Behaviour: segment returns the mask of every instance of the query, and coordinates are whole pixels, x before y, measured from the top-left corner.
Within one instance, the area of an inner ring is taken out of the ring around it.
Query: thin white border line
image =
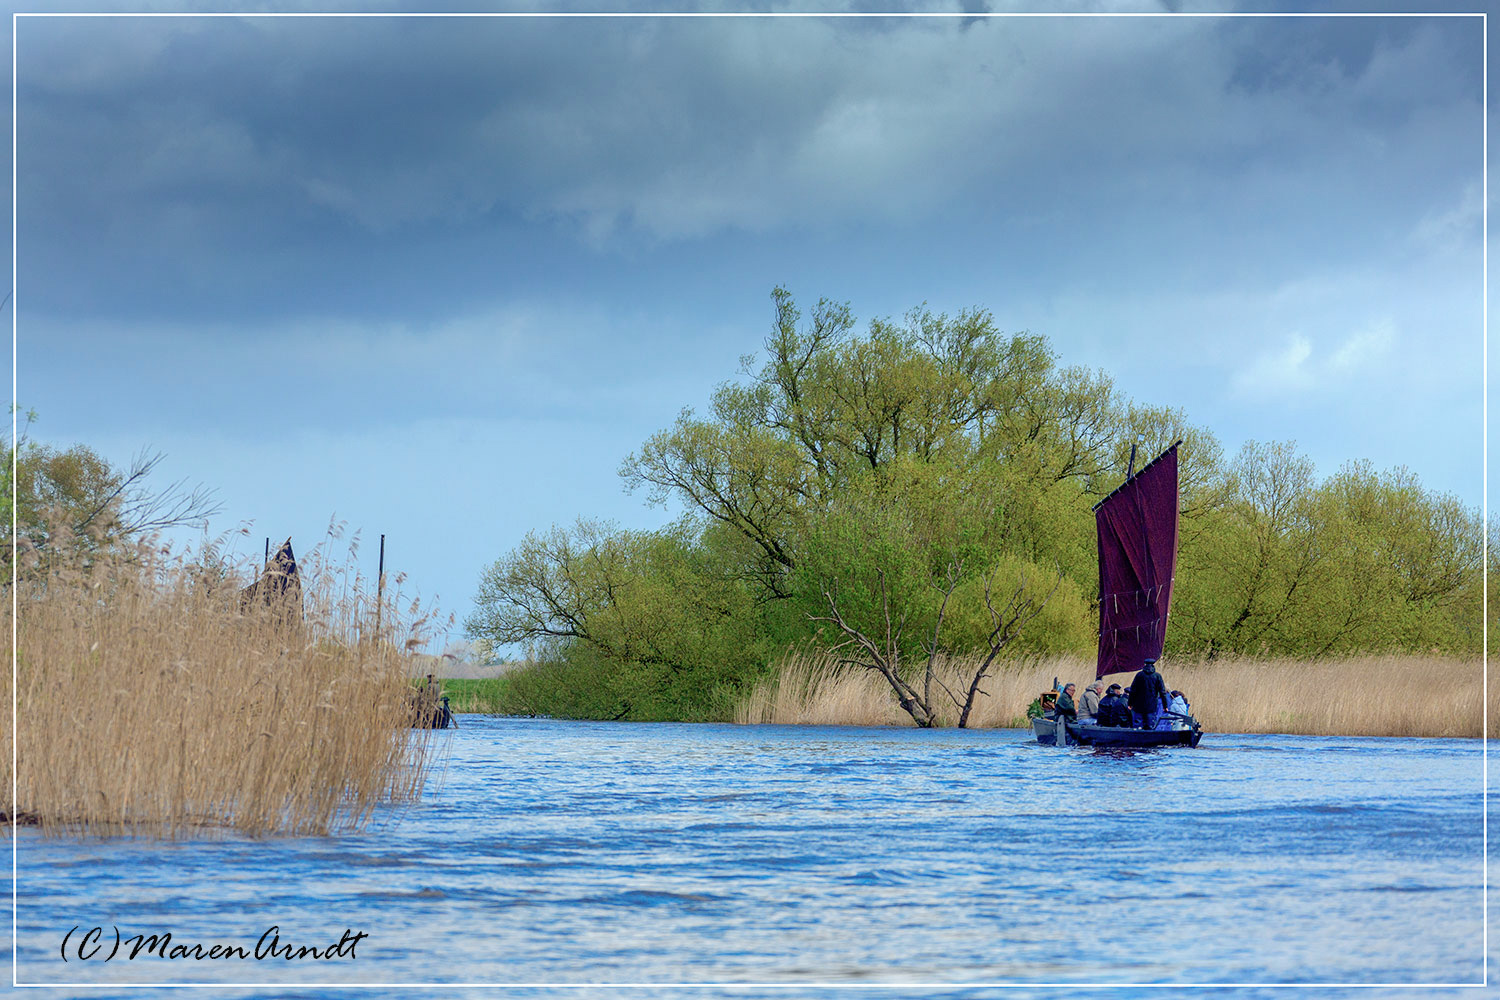
[[[682,983],[99,983],[20,983],[17,924],[19,828],[14,824],[18,783],[18,632],[16,504],[11,509],[12,682],[12,962],[14,987],[73,988],[243,988],[334,989],[400,988],[703,989],[796,989],[1111,988],[1171,989],[1192,988],[1378,989],[1397,988],[1485,988],[1488,984],[1488,661],[1488,505],[1487,501],[1488,383],[1487,309],[1488,305],[1488,207],[1487,194],[1488,56],[1486,12],[1394,12],[1390,13],[1318,12],[933,12],[929,13],[829,12],[331,12],[12,12],[12,448],[16,447],[18,248],[18,129],[18,24],[20,18],[542,18],[764,19],[769,18],[903,19],[1044,18],[1480,18],[1482,36],[1482,383],[1482,621],[1482,854],[1482,980],[1478,983],[1286,983],[1282,982],[1120,983],[1041,982],[893,983],[748,983],[726,982]],[[17,496],[16,460],[10,468],[12,497]]]
[[[1487,190],[1488,168],[1488,88],[1487,13],[1482,14],[1483,89],[1482,148],[1482,379],[1483,383],[1482,406],[1482,545],[1482,728],[1482,888],[1483,940],[1482,972],[1484,983],[1488,986],[1488,748],[1489,736],[1488,713],[1488,505],[1487,501],[1488,463],[1488,339],[1487,335],[1488,283],[1488,205]]]
[[[18,591],[17,554],[18,550],[17,519],[18,474],[17,359],[16,285],[17,267],[17,108],[17,19],[13,13],[12,22],[12,280],[11,299],[12,323],[12,373],[11,438],[12,460],[9,469],[11,497],[11,562],[12,700],[12,779],[10,809],[12,856],[12,955],[13,986],[18,983],[18,852],[19,830],[17,821],[18,797]]]
[[[709,988],[826,990],[831,989],[900,989],[933,990],[963,988],[1003,989],[1008,988],[1141,988],[1160,989],[1215,988],[1365,989],[1418,988],[1476,989],[1485,987],[1484,983],[1462,982],[1376,983],[1348,982],[1311,983],[1247,982],[1132,983],[1019,982],[964,982],[935,984],[919,982],[876,982],[866,983],[809,981],[804,983],[716,982],[681,983],[629,982],[577,983],[526,982],[504,983],[398,982],[342,983],[313,982],[236,983],[73,983],[18,983],[19,987],[70,988],[235,988],[264,989],[270,987],[285,989],[434,988],[479,989],[561,988],[566,989],[700,989]]]
[[[714,19],[816,18],[851,19],[886,18],[904,19],[1071,18],[1432,18],[1485,17],[1481,12],[1400,12],[1378,13],[1328,12],[1050,12],[826,12],[804,11],[756,12],[429,12],[221,12],[139,11],[135,12],[15,12],[12,17],[71,18],[550,18],[631,18]]]

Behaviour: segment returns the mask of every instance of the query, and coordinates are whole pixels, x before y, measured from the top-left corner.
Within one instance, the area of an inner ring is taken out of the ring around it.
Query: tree
[[[707,711],[727,718],[736,691],[754,662],[756,612],[749,591],[701,541],[699,525],[685,521],[658,532],[628,532],[606,523],[581,520],[571,528],[528,534],[514,551],[494,563],[483,575],[475,609],[465,623],[468,634],[482,643],[487,653],[504,644],[523,644],[547,658],[591,663],[597,680],[612,687],[623,718],[691,718]]]
[[[0,504],[5,520],[0,530],[8,537],[13,515],[19,542],[36,549],[46,549],[60,530],[77,544],[95,548],[117,545],[151,532],[179,526],[202,526],[222,508],[212,492],[200,486],[190,488],[182,479],[154,489],[148,479],[166,457],[160,453],[142,450],[125,469],[117,468],[91,448],[78,443],[63,450],[29,440],[28,432],[37,415],[29,411],[16,439],[5,447],[7,465],[15,471],[15,492],[7,475]]]
[[[1319,637],[1314,653],[1385,648],[1479,650],[1480,588],[1484,530],[1480,515],[1453,496],[1428,492],[1405,467],[1379,473],[1369,462],[1349,462],[1320,486],[1314,500],[1328,562],[1345,586],[1343,615],[1321,615],[1308,632]]]
[[[1185,645],[1214,655],[1224,652],[1311,656],[1392,650],[1477,650],[1482,530],[1479,515],[1452,496],[1427,492],[1407,469],[1378,472],[1367,462],[1351,462],[1319,484],[1310,461],[1289,442],[1266,444],[1249,442],[1223,479],[1222,500],[1197,518],[1195,531],[1183,533],[1179,575],[1184,583],[1175,596],[1173,623]]]
[[[966,726],[984,680],[1000,655],[1044,612],[1065,581],[1060,571],[1045,594],[1033,584],[1045,575],[1034,564],[998,555],[994,537],[999,519],[981,491],[970,489],[974,468],[933,467],[908,458],[882,483],[869,478],[851,486],[837,505],[813,519],[800,547],[798,587],[809,606],[808,619],[834,627],[831,651],[842,654],[840,662],[879,673],[916,724],[925,728],[939,725],[938,700],[945,695],[958,711],[958,725]],[[939,660],[976,651],[983,656],[959,691],[950,688],[937,671]],[[1074,601],[1069,617],[1078,620],[1082,602]]]
[[[659,532],[627,532],[588,523],[531,536],[486,573],[469,631],[488,642],[542,644],[578,681],[608,692],[609,708],[645,718],[721,701],[788,647],[813,641],[837,646],[849,663],[880,672],[917,724],[934,725],[947,698],[965,721],[997,656],[1042,651],[1084,653],[1096,642],[1094,503],[1125,479],[1134,445],[1138,467],[1180,437],[1179,555],[1170,642],[1180,652],[1316,655],[1367,650],[1478,649],[1478,516],[1455,499],[1426,493],[1404,469],[1386,475],[1355,465],[1321,483],[1292,443],[1249,444],[1229,463],[1216,439],[1177,409],[1128,400],[1106,373],[1062,365],[1044,336],[1002,333],[985,309],[940,314],[920,306],[899,319],[874,319],[861,334],[849,305],[822,299],[805,316],[784,287],[772,291],[774,319],[761,356],[742,358],[739,378],[717,387],[704,414],[686,410],[621,463],[622,481],[655,505],[678,500],[688,515]],[[978,667],[958,685],[937,664],[972,654]]]
[[[1043,609],[1064,578],[1059,573],[1051,591],[1040,597],[1023,581],[998,608],[994,602],[991,579],[984,583],[984,604],[992,625],[984,641],[984,655],[960,695],[940,679],[935,666],[942,651],[944,617],[952,598],[966,577],[964,565],[954,561],[946,567],[944,578],[931,583],[940,598],[932,621],[919,688],[902,668],[901,651],[911,607],[902,608],[885,573],[878,572],[875,593],[881,614],[878,630],[869,634],[849,621],[842,610],[838,589],[832,584],[822,591],[829,613],[811,619],[832,623],[844,639],[830,648],[831,653],[846,649],[853,651],[838,662],[873,670],[881,675],[891,687],[900,706],[920,728],[933,728],[939,725],[933,685],[947,695],[959,712],[957,726],[965,729],[978,696],[985,693],[980,686],[1000,654]]]
[[[854,319],[848,305],[820,300],[805,324],[788,290],[774,289],[775,322],[759,369],[751,356],[741,360],[744,382],[724,384],[715,392],[707,419],[685,410],[673,427],[652,436],[619,470],[628,490],[645,489],[652,504],[674,497],[696,512],[739,532],[765,555],[762,585],[771,597],[790,597],[786,577],[796,566],[792,537],[806,518],[828,508],[846,488],[864,477],[888,478],[901,462],[988,469],[988,493],[1009,519],[1008,544],[1026,547],[1031,557],[1071,563],[1081,558],[1088,539],[1085,494],[1101,490],[1122,413],[1108,376],[1076,368],[1059,370],[1045,338],[1029,334],[1001,335],[988,311],[974,309],[950,316],[916,308],[900,322],[876,319],[863,339],[852,335]]]

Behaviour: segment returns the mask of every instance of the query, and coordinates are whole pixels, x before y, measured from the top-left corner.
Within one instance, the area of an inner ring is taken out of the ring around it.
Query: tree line
[[[1256,655],[1301,658],[1395,651],[1478,655],[1482,641],[1482,519],[1456,497],[1427,490],[1412,472],[1352,461],[1322,479],[1291,442],[1248,443],[1230,457],[1208,429],[1191,425],[1179,409],[1133,401],[1103,372],[1063,364],[1044,336],[1002,333],[982,308],[948,315],[917,308],[899,320],[876,319],[859,332],[850,305],[821,300],[805,316],[785,288],[776,288],[772,326],[761,355],[743,358],[739,377],[718,386],[705,413],[686,411],[624,459],[623,485],[653,504],[678,501],[687,513],[658,531],[630,531],[589,518],[532,532],[484,572],[466,631],[489,648],[525,646],[543,666],[508,676],[511,710],[591,718],[722,719],[789,648],[835,650],[851,664],[880,671],[917,722],[945,697],[963,711],[980,685],[947,692],[930,669],[940,657],[978,653],[987,670],[1007,658],[1055,653],[1091,656],[1096,645],[1097,568],[1091,507],[1124,479],[1133,444],[1144,459],[1182,438],[1179,558],[1167,647],[1172,656]],[[149,485],[160,456],[145,454],[121,469],[82,444],[61,450],[26,439],[31,416],[6,450],[18,487],[4,489],[3,531],[14,517],[22,551],[124,545],[161,527],[206,521],[218,504],[205,490]]]
[[[932,699],[930,664],[937,655],[1005,652],[1093,654],[1097,624],[1093,505],[1123,480],[1133,443],[1147,457],[1181,438],[1180,546],[1168,649],[1175,656],[1259,655],[1303,658],[1359,653],[1413,651],[1477,655],[1481,644],[1481,517],[1455,497],[1426,490],[1412,472],[1352,461],[1322,480],[1291,442],[1248,443],[1230,458],[1209,430],[1190,424],[1180,409],[1134,402],[1104,372],[1063,365],[1044,336],[1001,333],[986,309],[948,315],[917,308],[899,321],[876,319],[860,334],[849,305],[821,299],[805,317],[786,288],[773,291],[775,318],[762,355],[743,358],[740,377],[718,386],[704,415],[687,410],[622,462],[622,483],[654,505],[676,499],[688,513],[659,531],[630,531],[589,519],[532,533],[484,572],[467,630],[483,644],[524,644],[542,664],[510,684],[515,709],[567,716],[652,719],[727,719],[736,701],[789,646],[847,649],[848,662],[888,672],[898,698]]]

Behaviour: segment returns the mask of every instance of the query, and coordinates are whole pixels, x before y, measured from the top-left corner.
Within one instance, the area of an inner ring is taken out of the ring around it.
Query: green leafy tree
[[[839,648],[851,663],[879,672],[918,725],[935,725],[941,699],[950,699],[964,721],[996,656],[1040,651],[1086,653],[1095,644],[1097,568],[1092,507],[1127,477],[1134,447],[1138,466],[1180,438],[1179,560],[1169,643],[1179,652],[1314,655],[1375,650],[1476,650],[1481,600],[1477,515],[1454,498],[1427,493],[1404,469],[1382,474],[1356,463],[1322,482],[1292,443],[1248,444],[1229,462],[1217,440],[1174,408],[1129,401],[1105,373],[1061,365],[1045,337],[1002,333],[984,309],[943,315],[921,307],[896,320],[876,319],[860,334],[849,305],[821,299],[805,317],[785,288],[773,290],[774,320],[761,357],[742,358],[740,378],[718,387],[703,415],[686,410],[621,463],[622,482],[655,505],[675,500],[689,513],[658,532],[628,532],[588,522],[531,536],[484,575],[469,632],[494,645],[533,644],[558,667],[516,680],[514,689],[564,712],[638,718],[714,717],[785,648],[810,641]],[[934,664],[974,652],[984,667],[960,690],[946,690]]]
[[[1075,368],[1059,370],[1045,339],[1029,334],[1003,336],[987,311],[973,310],[950,316],[916,309],[899,322],[875,320],[865,338],[853,337],[854,318],[847,305],[821,300],[806,324],[788,291],[774,290],[776,318],[761,367],[746,357],[741,367],[747,381],[720,386],[705,419],[685,410],[673,427],[652,436],[620,469],[628,490],[646,489],[648,501],[661,504],[669,497],[744,535],[763,554],[762,585],[772,596],[791,596],[784,578],[796,565],[791,539],[803,519],[826,508],[840,493],[866,475],[882,479],[900,462],[987,468],[990,494],[1008,521],[1004,543],[1026,548],[1034,558],[1078,563],[1087,547],[1087,529],[1063,514],[1085,509],[1084,495],[1102,489],[1111,472],[1111,446],[1122,414],[1107,376]]]
[[[627,532],[609,524],[582,520],[572,528],[529,534],[518,547],[486,570],[466,629],[490,651],[503,644],[524,644],[540,655],[584,666],[611,693],[621,718],[690,718],[707,714],[726,717],[753,665],[755,608],[747,589],[698,539],[696,526],[686,521],[660,532]]]
[[[37,415],[28,411],[15,439],[5,446],[8,471],[14,471],[14,485],[7,474],[0,501],[4,519],[2,530],[8,543],[13,520],[20,544],[33,549],[46,549],[60,532],[72,544],[94,547],[116,545],[152,532],[178,526],[202,526],[222,508],[211,491],[179,481],[157,488],[149,480],[165,457],[160,453],[141,451],[125,469],[115,466],[86,445],[78,444],[62,449],[30,440],[29,431]]]
[[[947,698],[958,711],[959,726],[966,726],[984,680],[1002,652],[1039,644],[1032,623],[1060,606],[1050,604],[1060,589],[1073,600],[1046,626],[1068,646],[1086,643],[1085,606],[1059,571],[1048,572],[1023,559],[1001,556],[997,541],[1002,522],[975,465],[933,465],[909,458],[895,460],[886,478],[867,477],[850,485],[838,502],[811,518],[801,542],[796,584],[809,620],[826,627],[831,645],[848,665],[875,671],[889,684],[900,705],[921,728],[938,725],[938,702]],[[940,660],[977,650],[984,654],[967,684],[956,691],[945,684],[936,669]]]
[[[1214,655],[1225,652],[1301,656],[1404,650],[1477,651],[1482,527],[1478,514],[1453,497],[1427,492],[1405,468],[1378,473],[1368,462],[1353,462],[1319,484],[1310,461],[1289,442],[1268,444],[1247,443],[1223,480],[1222,500],[1200,518],[1193,534],[1184,533],[1178,574],[1182,584],[1174,596],[1173,627],[1183,645]]]
[[[1349,463],[1319,487],[1316,497],[1319,525],[1342,598],[1343,614],[1311,616],[1305,632],[1314,639],[1313,654],[1376,649],[1437,649],[1447,651],[1478,650],[1483,530],[1480,515],[1453,496],[1425,491],[1415,475],[1403,467],[1381,472],[1363,461]]]

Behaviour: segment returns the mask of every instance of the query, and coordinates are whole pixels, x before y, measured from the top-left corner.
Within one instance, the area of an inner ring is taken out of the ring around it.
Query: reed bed
[[[6,745],[0,772],[5,789],[15,780],[14,821],[38,824],[47,834],[176,836],[231,829],[248,835],[320,834],[362,826],[379,804],[417,798],[430,765],[429,734],[410,729],[404,652],[388,641],[358,634],[373,610],[356,576],[317,570],[303,574],[305,617],[261,605],[242,611],[238,592],[251,575],[169,558],[146,543],[124,554],[29,560],[16,591],[17,619],[6,596],[4,615],[17,632],[17,728],[5,711]],[[15,736],[18,765],[12,775],[11,736]]]
[[[1207,663],[1161,661],[1160,667],[1169,687],[1185,692],[1200,723],[1212,732],[1435,737],[1480,737],[1483,729],[1483,668],[1481,662],[1432,656],[1374,656],[1306,662],[1288,660],[1220,659]],[[783,658],[770,679],[757,686],[737,709],[736,722],[875,726],[912,724],[879,674],[857,667],[838,667],[833,658],[794,651]],[[969,723],[977,728],[1026,726],[1025,707],[1056,678],[1083,686],[1093,678],[1093,664],[1077,658],[1047,658],[1004,664],[980,686],[989,696],[980,698]],[[939,675],[953,690],[963,690],[976,664],[962,657],[939,664]],[[1500,725],[1500,684],[1498,680],[1490,692],[1491,733]],[[944,725],[956,724],[957,709],[949,705]],[[1131,673],[1105,679],[1128,685]]]
[[[857,667],[838,666],[835,658],[799,650],[785,655],[769,679],[757,686],[736,710],[737,723],[882,726],[911,724],[911,718],[900,708],[886,681],[876,672]],[[988,695],[979,697],[969,723],[977,729],[1026,725],[1025,708],[1040,692],[1051,687],[1053,677],[1078,673],[1079,665],[1075,659],[1052,658],[1004,664],[980,686]],[[968,660],[956,658],[938,662],[937,677],[955,691],[966,690],[973,669],[963,676]],[[942,725],[956,725],[959,709],[950,702],[937,706]]]

